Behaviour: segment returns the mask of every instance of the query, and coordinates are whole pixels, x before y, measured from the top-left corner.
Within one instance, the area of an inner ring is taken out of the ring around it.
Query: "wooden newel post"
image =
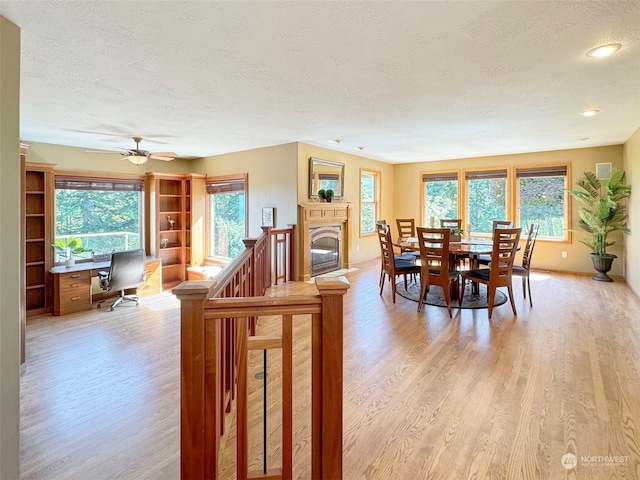
[[[221,383],[220,358],[221,352],[219,347],[220,333],[219,321],[204,322],[204,306],[207,299],[211,297],[216,282],[212,281],[184,282],[171,291],[181,301],[181,384],[180,388],[181,406],[180,458],[182,479],[217,479],[217,456],[219,441],[219,414],[221,407],[218,394]],[[205,397],[210,404],[206,409]]]
[[[312,385],[320,390],[312,393],[312,399],[321,401],[319,406],[312,402],[312,429],[320,429],[320,444],[312,447],[312,467],[312,478],[342,479],[343,398],[343,297],[351,286],[345,277],[335,277],[323,278],[316,278],[316,285],[322,298],[322,314],[320,326],[313,326],[312,353],[312,371],[322,379],[318,388],[313,381]],[[318,437],[312,431],[312,439]]]

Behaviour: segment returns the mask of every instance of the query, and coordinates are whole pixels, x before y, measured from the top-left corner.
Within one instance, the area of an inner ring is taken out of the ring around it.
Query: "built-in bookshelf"
[[[51,246],[53,242],[51,229],[49,225],[52,213],[52,183],[53,179],[52,172],[53,165],[28,163],[24,162],[23,188],[24,230],[23,236],[24,242],[25,274],[25,304],[27,316],[37,315],[48,312],[51,306],[51,299],[49,273],[53,260],[53,251]]]
[[[204,175],[175,175],[148,173],[148,191],[150,220],[148,252],[162,260],[162,269],[163,289],[170,289],[186,279],[186,268],[192,264],[192,225],[193,219],[192,215],[194,199],[192,192],[194,185],[199,192],[204,192]],[[204,194],[199,194],[197,199],[198,205],[195,209],[199,211],[204,208]],[[196,245],[202,244],[204,232],[199,226]],[[202,263],[203,257],[199,259],[198,264]],[[203,250],[199,246],[198,251]]]

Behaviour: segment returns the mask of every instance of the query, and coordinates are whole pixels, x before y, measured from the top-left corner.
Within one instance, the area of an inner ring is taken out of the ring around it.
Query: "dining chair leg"
[[[408,288],[407,280],[407,276],[408,275],[404,274],[404,287],[406,291]]]
[[[394,281],[391,281],[392,297],[392,301],[395,305],[396,301],[396,287],[395,278]],[[405,280],[406,282],[406,278],[405,276]]]
[[[514,316],[517,316],[517,313],[513,295],[512,286],[513,285],[507,285],[507,289],[508,291],[509,297],[513,312]]]
[[[418,306],[417,310],[418,312],[422,311],[424,303],[426,299],[427,292],[429,288],[429,283],[421,281],[421,286],[420,293],[418,301]]]
[[[379,293],[381,296],[384,288],[384,280],[386,276],[386,272],[383,272],[382,276],[382,280],[380,284],[380,293]]]
[[[443,292],[448,311],[450,319],[451,317],[452,319],[451,300],[451,288],[442,288]]]
[[[532,308],[532,299],[530,285],[530,278],[528,274],[526,277],[527,288],[529,297],[530,308],[531,306]],[[523,287],[524,289],[524,285],[523,283]]]
[[[524,275],[520,278],[522,278],[522,282],[523,298],[525,299],[527,298],[526,287],[526,278]]]
[[[459,305],[461,305],[463,300],[463,295],[465,290],[466,280],[463,276],[460,283],[460,288],[458,297],[458,301]]]
[[[489,286],[487,286],[488,294],[488,318],[491,319],[492,317],[493,304],[494,304],[496,288],[489,288]]]

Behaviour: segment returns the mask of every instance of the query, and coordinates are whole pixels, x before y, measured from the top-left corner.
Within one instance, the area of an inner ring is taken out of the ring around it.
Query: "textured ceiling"
[[[298,141],[395,163],[621,144],[640,126],[640,3],[636,1],[374,1],[229,1],[61,1],[1,0],[0,13],[22,29],[21,136],[23,140],[109,150],[133,146],[132,135],[144,136],[141,149],[174,151],[183,156],[206,156]],[[610,42],[623,43],[622,49],[610,58],[594,59],[584,56],[590,48]],[[582,110],[600,109],[600,115],[584,119]],[[341,138],[339,146],[328,141]]]

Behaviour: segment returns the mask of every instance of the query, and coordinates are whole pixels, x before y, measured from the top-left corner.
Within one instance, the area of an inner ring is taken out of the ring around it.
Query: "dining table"
[[[457,255],[468,255],[472,261],[471,269],[478,267],[473,265],[473,260],[477,261],[477,256],[479,255],[492,254],[493,242],[491,239],[480,237],[472,237],[454,242],[450,242],[449,247],[450,254]],[[395,244],[403,250],[408,250],[419,251],[418,237],[400,237]]]
[[[479,268],[478,255],[489,255],[492,253],[493,245],[492,239],[480,237],[463,238],[459,241],[449,243],[449,251],[453,264],[457,258],[469,256],[470,262],[470,268],[475,269]],[[419,251],[419,242],[417,237],[399,237],[395,245],[399,247],[401,251],[406,250]],[[472,294],[478,294],[480,285],[476,282],[472,282]],[[457,298],[457,292],[452,291],[452,297]]]

